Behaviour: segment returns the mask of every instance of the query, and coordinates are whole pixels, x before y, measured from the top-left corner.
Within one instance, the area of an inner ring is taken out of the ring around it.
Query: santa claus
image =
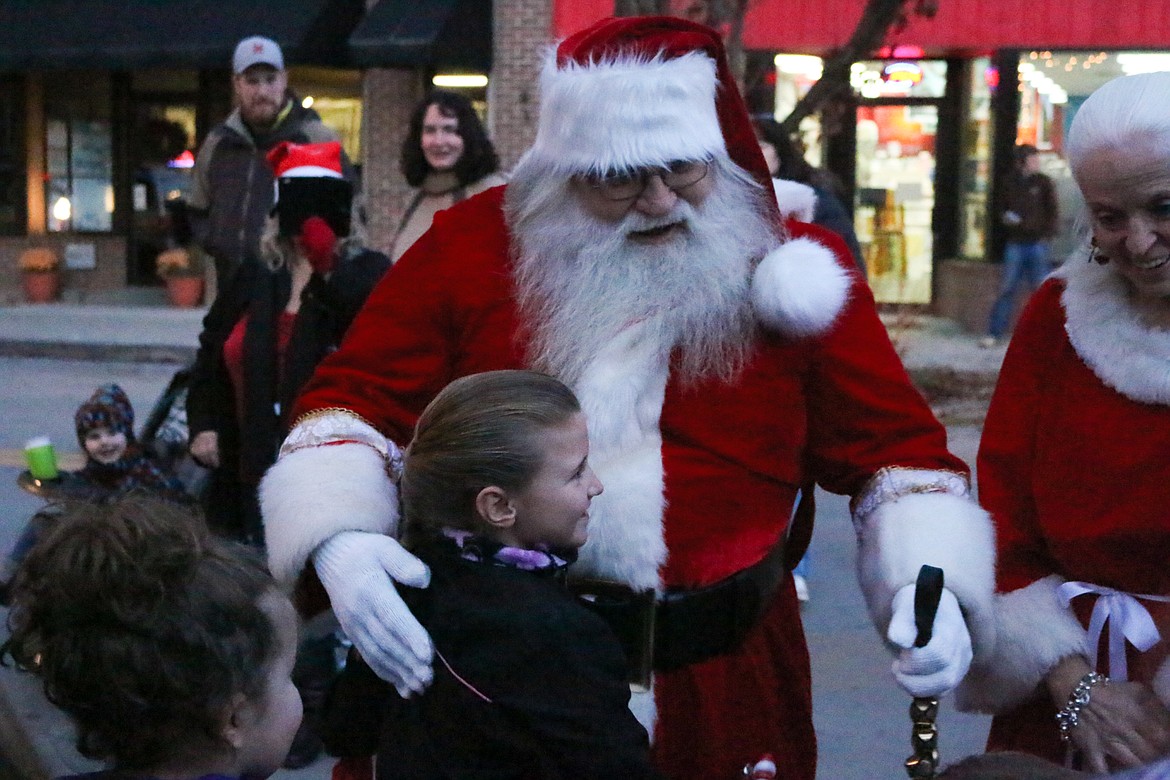
[[[765,164],[715,32],[676,18],[606,20],[565,40],[543,68],[538,136],[507,184],[443,212],[376,289],[340,350],[323,363],[298,404],[299,418],[261,489],[272,570],[287,581],[319,576],[339,621],[371,666],[405,695],[425,688],[432,676],[430,640],[396,595],[394,584],[426,585],[426,569],[395,542],[397,444],[409,441],[416,416],[436,392],[455,377],[486,370],[531,367],[556,375],[575,390],[589,419],[592,465],[607,489],[592,504],[590,538],[573,570],[582,578],[606,580],[628,596],[629,614],[613,616],[617,630],[639,622],[640,604],[654,611],[655,627],[645,638],[655,684],[633,703],[653,732],[655,762],[668,777],[723,778],[771,752],[783,777],[813,780],[815,769],[809,666],[797,602],[782,551],[797,493],[814,482],[852,497],[863,589],[877,627],[899,651],[894,674],[912,694],[936,694],[958,683],[974,654],[990,645],[993,535],[988,518],[968,497],[968,469],[945,449],[945,433],[911,385],[877,316],[873,300],[839,238],[807,224],[781,220]],[[913,582],[925,563],[944,568],[947,580],[931,643],[914,650]]]

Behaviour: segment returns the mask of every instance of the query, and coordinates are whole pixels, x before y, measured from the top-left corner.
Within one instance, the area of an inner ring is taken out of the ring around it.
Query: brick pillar
[[[363,78],[363,120],[362,124],[363,190],[367,214],[370,247],[385,252],[389,251],[390,242],[408,203],[410,189],[399,169],[401,147],[408,131],[409,119],[414,107],[424,94],[421,76],[417,71],[409,70],[373,68],[365,71]]]
[[[488,95],[488,129],[504,170],[511,169],[534,140],[537,120],[538,98],[536,79],[544,54],[552,43],[553,0],[495,0],[493,10],[493,64]]]

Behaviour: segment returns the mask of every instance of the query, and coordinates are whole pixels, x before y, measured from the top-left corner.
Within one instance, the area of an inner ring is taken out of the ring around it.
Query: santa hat
[[[344,236],[350,233],[350,217],[353,193],[351,183],[343,177],[341,144],[337,141],[302,144],[285,141],[275,146],[266,154],[275,176],[275,189],[273,211],[280,219],[280,234],[286,236],[298,235],[305,220],[312,216],[319,216],[327,222],[336,236]]]
[[[603,20],[565,39],[546,62],[540,79],[541,105],[536,140],[525,156],[565,175],[663,165],[672,161],[726,155],[769,193],[774,188],[748,113],[737,88],[719,35],[708,27],[674,17],[623,17]],[[758,265],[753,279],[752,302],[758,318],[765,326],[795,336],[815,335],[829,328],[846,302],[850,281],[849,272],[840,266],[831,250],[810,239],[786,242],[767,254]],[[782,216],[777,208],[773,212],[778,225]]]
[[[267,155],[267,159],[273,170],[276,179],[306,177],[343,178],[340,141],[302,144],[284,141],[272,148]]]
[[[657,165],[681,159],[699,159],[726,152],[763,186],[771,187],[767,167],[754,136],[750,118],[735,84],[720,36],[708,27],[674,17],[626,17],[603,20],[565,39],[546,62],[541,77],[541,111],[536,140],[529,154],[567,173],[599,172]]]

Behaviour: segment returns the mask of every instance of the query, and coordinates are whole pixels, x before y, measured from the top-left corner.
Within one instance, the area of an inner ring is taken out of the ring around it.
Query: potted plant
[[[158,255],[156,261],[156,271],[166,284],[169,298],[172,304],[181,307],[195,307],[201,302],[204,288],[204,266],[202,252],[196,248],[173,247],[165,250]]]
[[[44,247],[29,247],[22,251],[18,258],[26,300],[32,303],[47,303],[56,299],[59,291],[60,283],[59,269],[60,259],[55,249]]]

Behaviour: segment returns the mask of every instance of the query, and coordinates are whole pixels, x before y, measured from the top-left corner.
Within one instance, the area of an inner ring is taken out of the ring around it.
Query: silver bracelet
[[[1108,683],[1108,678],[1092,670],[1082,677],[1071,694],[1065,707],[1055,715],[1058,724],[1062,741],[1067,742],[1071,739],[1071,733],[1074,728],[1079,725],[1079,713],[1089,703],[1093,686]]]

